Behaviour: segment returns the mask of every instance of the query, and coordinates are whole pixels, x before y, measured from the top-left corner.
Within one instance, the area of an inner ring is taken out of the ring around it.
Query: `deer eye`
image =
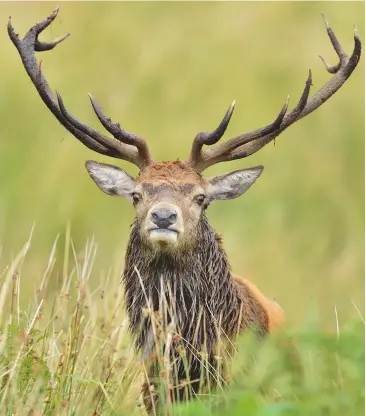
[[[133,192],[132,195],[133,203],[136,204],[140,201],[142,197],[141,194],[137,193],[138,192]]]
[[[198,205],[202,205],[204,203],[205,199],[205,195],[201,194],[199,196],[198,194],[195,198],[196,201]]]

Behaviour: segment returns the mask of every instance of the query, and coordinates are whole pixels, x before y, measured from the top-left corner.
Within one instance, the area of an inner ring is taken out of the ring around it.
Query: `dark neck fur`
[[[231,278],[230,267],[225,253],[207,219],[203,218],[199,225],[197,244],[190,249],[186,249],[183,256],[172,252],[155,252],[141,240],[137,223],[133,228],[127,249],[124,276],[127,310],[129,315],[131,329],[135,336],[137,349],[142,350],[143,356],[148,355],[153,349],[150,318],[144,318],[143,310],[147,305],[146,298],[149,298],[150,306],[155,311],[165,309],[170,311],[165,317],[165,326],[169,323],[174,315],[175,330],[195,349],[200,351],[203,345],[208,355],[213,354],[213,350],[218,337],[218,329],[227,336],[232,337],[238,329],[238,324],[241,311],[241,302],[238,291]]]

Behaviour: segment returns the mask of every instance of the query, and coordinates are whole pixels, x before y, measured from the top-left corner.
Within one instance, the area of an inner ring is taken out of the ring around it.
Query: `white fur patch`
[[[166,229],[154,229],[150,231],[150,233],[149,237],[151,242],[156,243],[170,244],[176,242],[178,237],[178,233],[172,230]]]

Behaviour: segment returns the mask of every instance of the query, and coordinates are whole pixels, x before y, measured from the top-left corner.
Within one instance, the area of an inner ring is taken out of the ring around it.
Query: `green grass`
[[[122,303],[123,294],[119,274],[111,274],[96,288],[91,282],[95,272],[93,268],[96,252],[95,242],[89,241],[82,253],[76,253],[70,239],[66,245],[72,254],[69,258],[55,258],[57,239],[43,274],[30,276],[23,272],[22,267],[32,243],[31,239],[3,272],[0,296],[1,310],[0,343],[0,406],[4,415],[122,415],[143,414],[143,408],[138,403],[144,368],[133,350]],[[357,308],[358,317],[339,327],[336,312],[334,318],[337,332],[325,333],[317,324],[319,319],[313,311],[306,326],[296,331],[283,330],[262,342],[250,333],[244,334],[239,340],[236,354],[231,364],[230,380],[208,394],[206,389],[190,404],[162,403],[161,415],[220,415],[224,413],[235,415],[362,415],[364,411],[364,320]],[[23,283],[26,279],[32,279],[34,290],[27,294],[29,305],[25,310],[18,305]],[[55,291],[50,287],[51,270],[61,262],[66,273],[58,277],[61,290]],[[170,387],[162,374],[161,381],[163,391]]]

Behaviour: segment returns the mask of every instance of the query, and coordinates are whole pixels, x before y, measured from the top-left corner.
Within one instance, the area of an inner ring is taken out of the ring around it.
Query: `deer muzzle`
[[[152,244],[168,245],[172,244],[173,245],[177,243],[179,238],[184,232],[182,212],[179,207],[167,202],[160,202],[152,207],[147,214],[146,226],[146,230],[148,234],[148,238]]]

